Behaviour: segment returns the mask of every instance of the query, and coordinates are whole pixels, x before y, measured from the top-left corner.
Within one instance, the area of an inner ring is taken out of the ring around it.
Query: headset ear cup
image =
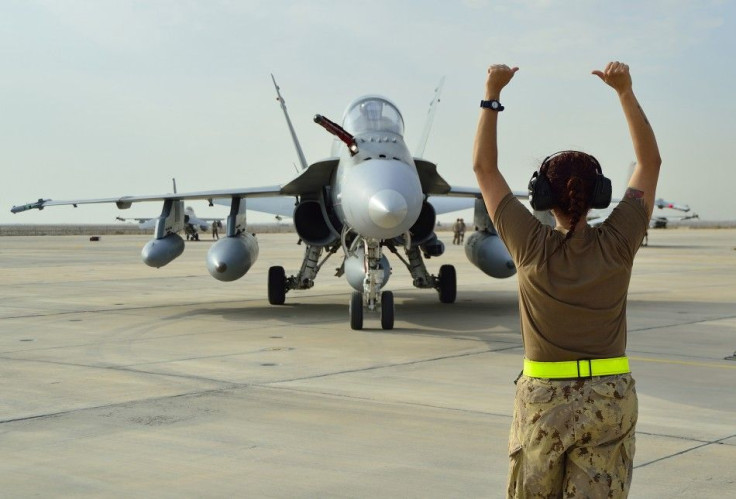
[[[599,173],[596,177],[596,182],[594,187],[592,203],[592,208],[599,209],[607,208],[610,204],[612,196],[612,185],[610,179]]]
[[[541,174],[537,171],[533,175],[529,182],[528,188],[529,192],[529,201],[533,209],[537,211],[545,211],[551,209],[553,205],[553,199],[551,186],[545,175]]]

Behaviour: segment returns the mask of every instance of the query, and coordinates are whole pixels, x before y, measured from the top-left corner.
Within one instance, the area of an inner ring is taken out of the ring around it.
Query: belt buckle
[[[576,361],[577,371],[577,377],[580,378],[592,378],[593,376],[592,363],[592,359],[579,359]],[[582,362],[587,362],[588,364],[589,374],[586,376],[581,375],[581,371],[580,364]]]

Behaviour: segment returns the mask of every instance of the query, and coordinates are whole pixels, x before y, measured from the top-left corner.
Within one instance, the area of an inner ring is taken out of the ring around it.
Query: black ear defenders
[[[545,211],[551,209],[555,203],[555,199],[552,191],[552,187],[546,175],[546,171],[550,160],[560,154],[578,151],[560,151],[545,158],[538,171],[534,172],[528,184],[529,201],[533,209],[539,211]],[[592,200],[591,207],[597,209],[602,209],[608,207],[611,201],[612,193],[612,188],[611,181],[602,174],[602,170],[596,158],[591,155],[586,155],[593,161],[596,172],[596,178],[591,199]]]

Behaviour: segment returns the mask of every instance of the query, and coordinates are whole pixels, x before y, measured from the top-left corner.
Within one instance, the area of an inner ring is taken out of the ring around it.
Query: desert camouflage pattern
[[[559,380],[541,379],[522,376],[518,379],[513,419],[509,442],[510,465],[507,492],[508,498],[627,498],[631,481],[635,443],[635,427],[639,410],[634,381],[630,373],[573,380]]]

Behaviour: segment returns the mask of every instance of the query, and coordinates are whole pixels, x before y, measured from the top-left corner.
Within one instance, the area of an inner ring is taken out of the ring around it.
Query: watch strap
[[[481,108],[490,109],[496,111],[502,111],[505,109],[503,105],[497,100],[493,99],[495,100],[481,100],[480,105]]]

